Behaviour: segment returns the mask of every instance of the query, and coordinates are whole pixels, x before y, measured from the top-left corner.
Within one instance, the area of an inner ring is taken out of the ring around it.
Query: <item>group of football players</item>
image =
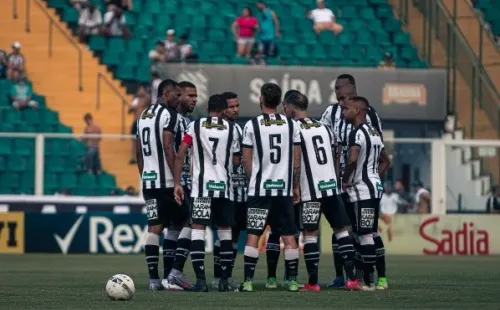
[[[336,278],[327,286],[369,291],[389,288],[385,274],[385,249],[377,230],[379,206],[383,190],[381,178],[389,166],[389,159],[384,149],[380,119],[366,98],[357,95],[355,80],[351,75],[343,74],[337,78],[335,86],[338,103],[329,106],[319,121],[308,116],[308,98],[295,89],[283,95],[279,86],[272,83],[264,84],[261,89],[260,106],[262,114],[249,120],[242,129],[237,123],[239,102],[237,94],[230,92],[213,95],[208,100],[208,115],[191,122],[187,116],[196,107],[197,93],[195,85],[189,82],[162,81],[158,88],[158,101],[143,112],[137,123],[137,155],[148,219],[148,229],[144,247],[150,280],[149,289],[154,291],[163,289],[208,292],[205,270],[205,235],[207,225],[217,231],[217,240],[214,245],[214,279],[211,285],[220,291],[253,291],[253,280],[259,254],[259,239],[269,226],[271,230],[266,247],[268,270],[266,288],[277,288],[276,271],[280,253],[280,239],[284,244],[285,272],[284,285],[288,291],[319,291],[318,270],[320,255],[318,236],[320,219],[323,214],[333,230],[332,241]],[[248,232],[244,254],[244,278],[242,283],[233,278],[232,273],[237,253],[237,241],[242,230]],[[297,282],[299,263],[298,235],[301,230],[304,238],[304,259],[309,279],[303,286]],[[192,286],[184,271],[184,265],[190,254],[197,281]],[[159,275],[160,237],[163,233],[163,281]]]

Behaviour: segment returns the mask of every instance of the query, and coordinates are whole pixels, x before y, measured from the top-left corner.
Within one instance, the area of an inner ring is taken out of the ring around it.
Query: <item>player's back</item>
[[[162,188],[169,188],[174,186],[173,175],[168,166],[164,150],[163,131],[171,131],[174,135],[177,128],[177,113],[162,104],[154,104],[143,112],[137,122],[137,135],[140,141],[143,158],[143,172],[142,174],[143,188],[149,189]]]
[[[298,135],[298,130],[294,121],[281,114],[263,114],[248,121],[245,127],[243,135],[243,146],[253,148],[253,164],[251,178],[248,187],[248,196],[291,196],[292,178],[293,148],[294,143],[300,143],[300,138]]]
[[[379,174],[379,161],[384,146],[382,138],[378,131],[371,125],[367,123],[364,123],[353,129],[349,138],[349,147],[356,145],[360,147],[359,155],[355,172],[351,177],[352,182],[350,182],[352,186],[349,191],[349,193],[353,201],[357,201],[369,199],[380,199],[383,192],[383,190]]]
[[[238,134],[234,129],[234,125],[219,117],[205,117],[191,123],[187,132],[193,137],[192,165],[193,163],[192,197],[204,197],[229,198],[229,179],[233,164],[232,156],[234,152],[239,151]]]
[[[302,155],[301,172],[301,195],[303,201],[315,200],[337,194],[337,179],[334,160],[332,150],[336,145],[330,130],[320,122],[316,120],[307,118],[297,120],[299,127],[301,138],[301,151]]]

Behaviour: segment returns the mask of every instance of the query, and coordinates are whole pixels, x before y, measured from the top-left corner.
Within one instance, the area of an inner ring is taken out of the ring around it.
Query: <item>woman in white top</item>
[[[400,204],[400,198],[398,193],[394,192],[390,186],[386,186],[380,202],[380,208],[381,218],[383,222],[387,225],[389,243],[392,239],[393,233],[392,220],[393,216],[397,213],[398,207],[399,202]]]
[[[339,34],[343,30],[343,26],[337,23],[336,24],[335,16],[331,10],[325,7],[324,0],[318,0],[317,3],[318,8],[313,10],[308,13],[308,17],[313,20],[314,24],[313,27],[314,31],[318,34],[324,30],[329,30],[335,33],[335,34]]]

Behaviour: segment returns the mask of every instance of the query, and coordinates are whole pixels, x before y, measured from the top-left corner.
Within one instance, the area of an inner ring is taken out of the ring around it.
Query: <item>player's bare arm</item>
[[[348,182],[350,178],[356,167],[360,152],[360,146],[356,145],[354,145],[349,148],[348,155],[348,159],[343,178],[342,187],[346,190],[347,190]]]
[[[253,149],[248,147],[243,147],[242,154],[243,152],[242,160],[244,168],[246,173],[247,181],[250,181],[252,173],[252,165],[253,153]]]
[[[184,159],[188,150],[191,146],[189,144],[183,141],[180,146],[175,158],[174,167],[173,172],[174,170],[174,193],[177,203],[182,204],[182,201],[184,201],[184,191],[181,185],[181,181],[182,171],[184,164]]]
[[[293,203],[296,204],[300,202],[300,185],[301,163],[301,150],[299,145],[295,145],[294,148],[294,153],[293,174]]]
[[[167,163],[168,167],[172,172],[174,168],[175,157],[174,142],[175,133],[174,133],[170,131],[163,131],[163,145],[165,156]]]
[[[390,166],[390,161],[389,157],[387,153],[384,148],[384,150],[382,150],[379,161],[379,176],[382,177]]]
[[[138,170],[140,175],[142,176],[143,168],[144,164],[142,151],[142,147],[141,142],[139,138],[136,138],[136,157]]]

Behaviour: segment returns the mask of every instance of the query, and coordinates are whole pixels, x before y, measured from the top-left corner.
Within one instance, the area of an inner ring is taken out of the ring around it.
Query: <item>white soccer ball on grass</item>
[[[135,293],[135,286],[133,280],[128,276],[124,274],[118,274],[111,277],[108,281],[106,285],[106,292],[108,296],[111,300],[118,300],[127,301],[131,299]]]

